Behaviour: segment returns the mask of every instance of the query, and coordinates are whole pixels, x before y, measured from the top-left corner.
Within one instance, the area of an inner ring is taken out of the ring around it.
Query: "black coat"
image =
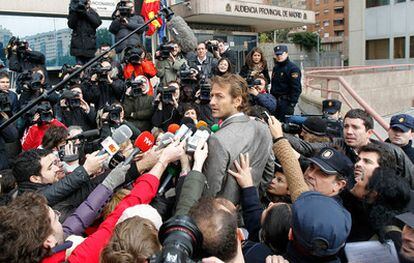
[[[120,101],[124,93],[124,82],[118,79],[113,81],[112,85],[108,83],[94,82],[85,82],[82,87],[82,91],[84,96],[85,101],[89,103],[94,103],[95,109],[99,110],[106,105],[110,105],[116,101]]]
[[[92,130],[90,129],[95,129],[97,125],[96,120],[96,111],[94,107],[90,105],[90,109],[89,113],[86,113],[83,109],[79,107],[74,109],[68,108],[61,108],[61,122],[65,124],[68,127],[73,125],[82,127],[83,131]]]
[[[9,165],[8,155],[6,151],[6,142],[9,143],[16,142],[18,139],[18,132],[16,127],[14,123],[12,123],[4,128],[4,129],[0,131],[0,170],[6,169],[10,168]],[[6,121],[4,120],[0,120],[0,124]]]
[[[33,69],[33,68],[37,66],[42,68],[46,78],[47,80],[47,73],[45,65],[45,55],[40,52],[36,51],[27,51],[19,55],[17,53],[13,52],[8,59],[9,59],[9,69],[12,71],[18,72],[29,71]]]
[[[72,35],[70,49],[70,55],[77,57],[86,57],[91,58],[95,56],[96,48],[96,30],[102,23],[102,22],[99,16],[91,7],[88,11],[82,12],[69,11],[68,20],[68,27],[72,29]]]
[[[408,144],[402,147],[400,147],[405,153],[409,158],[414,165],[414,148],[412,146],[412,140],[410,140]],[[389,139],[390,138],[386,139],[386,142],[391,143]]]
[[[301,82],[301,72],[299,68],[292,62],[288,58],[282,62],[277,62],[273,69],[272,73],[271,88],[271,94],[278,98],[282,96],[286,96],[287,100],[291,103],[296,104],[302,91]]]
[[[128,24],[121,23],[120,18],[113,20],[109,28],[110,32],[115,35],[115,42],[117,42],[137,28],[142,26],[144,23],[144,19],[138,15],[134,15],[126,19],[128,20]],[[146,28],[144,28],[138,32],[116,47],[115,50],[117,54],[121,53],[124,48],[128,47],[133,47],[138,44],[142,44],[142,34]]]

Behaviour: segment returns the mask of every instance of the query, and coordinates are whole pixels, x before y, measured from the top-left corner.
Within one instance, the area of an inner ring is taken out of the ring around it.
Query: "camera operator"
[[[126,48],[124,54],[124,60],[126,64],[124,68],[124,79],[130,79],[137,76],[142,75],[149,79],[153,78],[157,74],[157,70],[152,61],[146,59],[146,52],[144,48],[140,46],[136,47]],[[150,82],[149,84],[149,89],[148,94],[153,96],[153,89]]]
[[[27,41],[20,41],[17,37],[12,37],[9,42],[6,48],[7,52],[7,57],[9,65],[9,69],[16,72],[30,71],[35,67],[41,67],[45,72],[45,56],[40,52],[31,50]]]
[[[112,67],[117,69],[118,73],[117,75],[118,79],[123,79],[123,72],[122,65],[116,58],[116,54],[115,50],[111,50],[103,56],[103,60],[110,62]],[[95,56],[98,56],[105,52],[109,50],[111,46],[109,43],[108,43],[105,42],[100,45],[95,54]]]
[[[217,64],[217,59],[208,54],[207,45],[203,42],[202,42],[198,44],[197,49],[197,55],[195,58],[191,58],[188,62],[190,67],[198,69],[199,73],[209,78],[211,78],[213,74],[213,68],[215,68]]]
[[[117,70],[113,70],[113,69],[109,61],[102,61],[101,63],[97,64],[90,69],[87,75],[88,80],[83,83],[83,95],[86,102],[90,103],[94,103],[97,110],[102,109],[106,105],[111,104],[116,101],[120,101],[124,93],[124,82],[117,78]]]
[[[213,56],[217,59],[226,58],[230,61],[233,68],[236,64],[236,55],[230,48],[227,42],[226,43],[223,39],[219,39],[217,40],[210,40],[206,42],[208,49],[208,51],[212,52]]]
[[[6,143],[13,143],[18,142],[18,132],[16,127],[14,123],[7,126],[2,130],[0,132],[0,170],[9,169],[9,155],[10,157],[9,151],[6,146]],[[12,109],[8,94],[1,90],[0,91],[0,124],[8,120],[12,113]],[[1,77],[0,80],[1,82]]]
[[[0,91],[6,93],[11,105],[11,112],[12,114],[16,113],[19,109],[19,104],[17,94],[11,90],[10,89],[10,78],[9,74],[5,71],[0,71]]]
[[[217,118],[213,117],[212,112],[210,105],[210,101],[211,99],[210,95],[211,91],[211,86],[210,84],[204,76],[201,76],[197,87],[198,89],[195,95],[196,100],[195,103],[197,105],[199,113],[199,120],[203,120],[204,121],[210,126],[218,122]]]
[[[102,23],[101,19],[95,10],[90,7],[90,0],[71,0],[69,8],[68,23],[68,27],[72,29],[72,35],[70,49],[70,54],[76,57],[77,64],[84,64],[92,58],[94,57],[96,49],[96,30]]]
[[[41,145],[42,139],[47,129],[52,126],[60,126],[67,127],[56,119],[54,117],[51,105],[48,101],[42,101],[33,110],[34,114],[32,118],[32,125],[27,129],[22,139],[22,149],[25,151],[36,148]]]
[[[121,0],[117,5],[116,9],[112,16],[113,20],[109,28],[110,32],[115,35],[115,42],[117,42],[137,28],[144,24],[144,19],[140,16],[135,13],[135,6],[134,1],[130,0]],[[115,50],[117,54],[121,53],[126,47],[133,47],[138,44],[142,44],[142,33],[144,32],[145,28],[129,38],[118,46],[117,46]]]
[[[272,114],[275,112],[277,103],[275,97],[272,95],[266,92],[266,81],[264,77],[258,77],[254,79],[248,79],[247,83],[248,83],[249,103],[250,101],[251,106],[258,105],[265,108],[268,111]]]
[[[158,53],[156,65],[157,71],[158,69],[157,75],[160,79],[160,85],[166,86],[168,82],[172,81],[176,81],[178,77],[177,75],[182,65],[186,62],[185,58],[181,55],[181,49],[177,43],[171,41],[166,44],[162,44]]]
[[[179,84],[175,81],[167,83],[169,84],[165,87],[161,87],[158,94],[155,99],[154,103],[155,107],[155,111],[152,117],[152,122],[154,126],[160,128],[165,131],[167,131],[169,125],[175,123],[179,123],[182,117],[178,110],[180,93],[180,89]]]
[[[96,128],[96,111],[94,106],[89,104],[83,99],[83,95],[81,87],[79,84],[75,84],[69,88],[71,90],[64,90],[61,96],[59,106],[61,114],[61,120],[67,127],[75,125],[81,127],[84,131]]]
[[[149,90],[149,80],[143,76],[139,76],[134,79],[126,82],[126,90],[125,97],[123,103],[125,114],[125,119],[130,122],[140,130],[142,131],[146,130],[149,131],[152,129],[152,125],[151,121],[154,109],[153,108],[153,96],[147,94]]]
[[[113,131],[119,127],[124,124],[128,126],[132,130],[133,134],[130,140],[135,140],[138,136],[140,134],[140,130],[132,123],[125,120],[125,113],[122,105],[116,102],[103,108],[102,113],[100,118],[100,122],[98,126],[101,130],[101,135],[100,133],[101,138],[105,138],[112,135]]]

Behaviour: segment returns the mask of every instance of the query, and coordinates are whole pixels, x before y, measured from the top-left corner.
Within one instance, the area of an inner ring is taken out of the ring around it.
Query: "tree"
[[[102,28],[97,30],[96,35],[97,46],[99,47],[102,43],[107,43],[111,45],[113,44],[112,38],[112,34],[110,33],[108,29],[104,28]]]
[[[293,43],[299,45],[309,52],[310,51],[314,48],[318,46],[317,45],[318,38],[316,34],[309,32],[297,32],[299,33],[294,33],[289,35],[290,38]]]

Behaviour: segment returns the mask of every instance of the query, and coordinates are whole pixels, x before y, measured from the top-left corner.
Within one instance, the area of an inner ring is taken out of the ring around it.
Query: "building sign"
[[[308,18],[306,11],[294,9],[283,8],[271,6],[263,6],[253,5],[241,4],[227,3],[225,9],[226,12],[231,12],[239,14],[257,15],[264,16],[260,18],[270,18],[268,17],[277,18],[285,18],[292,19],[307,20]]]
[[[103,17],[111,17],[111,16],[114,11],[116,7],[116,4],[120,1],[114,0],[92,0],[91,3],[91,7],[96,10],[98,14]]]

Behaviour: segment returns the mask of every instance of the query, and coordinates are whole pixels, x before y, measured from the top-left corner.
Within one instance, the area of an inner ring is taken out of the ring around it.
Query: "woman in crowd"
[[[248,79],[249,78],[255,78],[261,75],[265,78],[266,82],[266,83],[270,83],[270,77],[266,59],[265,60],[263,52],[260,48],[256,47],[249,52],[249,53],[246,57],[246,61],[245,65],[241,68],[241,70],[239,74],[244,78]]]

